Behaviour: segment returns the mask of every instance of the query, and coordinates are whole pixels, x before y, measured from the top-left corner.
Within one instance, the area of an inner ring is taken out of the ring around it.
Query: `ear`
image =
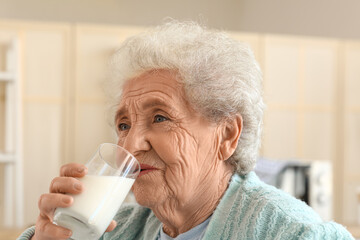
[[[225,120],[221,125],[222,130],[221,133],[221,139],[219,151],[219,160],[226,160],[230,158],[234,152],[237,147],[238,143],[242,130],[243,124],[243,120],[241,115],[236,115],[236,116],[230,119]]]

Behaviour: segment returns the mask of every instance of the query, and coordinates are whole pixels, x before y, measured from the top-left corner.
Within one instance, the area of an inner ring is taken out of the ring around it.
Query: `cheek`
[[[187,132],[180,128],[177,128],[170,131],[162,132],[158,132],[154,134],[154,138],[151,139],[152,146],[159,156],[164,162],[168,167],[176,166],[180,165],[181,166],[187,163],[195,162],[197,161],[192,161],[197,158],[197,151],[198,145],[196,140]]]
[[[166,182],[172,193],[178,197],[176,198],[187,198],[187,195],[191,195],[192,189],[197,188],[198,183],[202,177],[201,174],[202,169],[201,166],[203,162],[199,153],[199,142],[187,132],[179,128],[173,131],[165,133],[159,133],[153,143],[153,147],[166,166],[165,175]]]
[[[123,147],[124,143],[124,138],[119,136],[118,135],[117,142],[118,145]]]

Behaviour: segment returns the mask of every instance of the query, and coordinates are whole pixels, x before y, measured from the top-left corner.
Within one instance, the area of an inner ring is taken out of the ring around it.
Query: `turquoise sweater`
[[[264,240],[282,239],[287,240],[297,239],[301,240],[310,239],[332,239],[336,240],[345,239],[354,239],[346,229],[340,225],[334,222],[323,222],[317,214],[309,207],[304,203],[281,191],[260,181],[253,171],[245,176],[234,175],[228,188],[212,216],[204,237],[205,240],[255,239]],[[115,230],[102,236],[101,240],[117,240],[121,239],[132,240],[156,240],[161,227],[161,223],[155,216],[151,210],[134,204],[122,206],[115,218],[118,224]],[[30,229],[19,238],[22,240],[28,239],[34,229]]]

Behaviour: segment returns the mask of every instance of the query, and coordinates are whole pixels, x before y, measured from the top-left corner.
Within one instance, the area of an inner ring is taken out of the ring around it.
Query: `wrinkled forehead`
[[[158,71],[147,72],[137,77],[131,79],[126,82],[123,86],[122,96],[120,100],[119,108],[126,108],[130,104],[135,103],[140,106],[142,109],[151,107],[156,105],[161,106],[171,106],[175,108],[184,110],[191,107],[188,102],[185,96],[184,90],[182,85],[177,79],[175,74],[169,71],[163,70],[156,70]]]
[[[122,88],[122,99],[140,96],[145,95],[143,94],[165,95],[171,98],[181,97],[181,98],[185,96],[183,87],[181,83],[177,79],[177,75],[173,71],[165,70],[152,70],[144,73],[136,77],[132,78],[125,82]]]

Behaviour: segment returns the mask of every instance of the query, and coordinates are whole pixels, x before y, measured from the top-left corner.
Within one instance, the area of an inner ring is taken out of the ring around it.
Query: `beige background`
[[[277,0],[270,5],[265,1],[225,1],[221,4],[210,0],[207,5],[200,1],[191,4],[186,1],[169,6],[160,0],[150,6],[147,0],[142,6],[136,1],[88,1],[86,8],[83,1],[9,1],[0,0],[0,37],[17,36],[21,41],[21,73],[23,110],[25,213],[25,225],[33,224],[38,213],[37,201],[40,194],[47,191],[51,179],[58,174],[59,165],[72,161],[85,162],[101,142],[114,141],[114,135],[106,117],[107,111],[101,86],[105,78],[106,62],[109,56],[126,37],[142,30],[144,26],[158,23],[167,15],[180,18],[197,18],[202,11],[208,25],[225,29],[234,37],[250,44],[263,70],[265,98],[267,106],[263,139],[262,155],[269,158],[282,159],[296,158],[310,160],[330,160],[334,167],[334,219],[349,226],[356,224],[356,188],[360,186],[360,147],[360,35],[359,30],[360,17],[353,14],[354,9],[360,9],[360,2],[347,0],[338,5],[333,1],[306,1],[302,8],[295,3],[291,5]],[[3,114],[4,88],[0,82],[0,136],[3,132]],[[3,47],[0,42],[0,69],[4,68]],[[310,10],[304,18],[298,11]],[[2,223],[3,210],[0,206],[0,227]],[[3,190],[3,181],[0,177],[0,196]],[[5,142],[0,138],[0,151]],[[171,9],[168,14],[164,9]],[[30,19],[44,20],[39,22]],[[0,176],[2,172],[0,163]]]
[[[153,0],[149,1],[139,0],[66,0],[57,1],[39,0],[0,0],[0,18],[5,18],[62,22],[64,21],[74,23],[78,22],[112,24],[137,25],[146,26],[159,24],[163,18],[169,16],[179,19],[201,19],[210,26],[217,28],[234,31],[256,32],[313,36],[319,36],[349,38],[360,38],[360,17],[359,13],[360,5],[360,0],[248,0]]]

